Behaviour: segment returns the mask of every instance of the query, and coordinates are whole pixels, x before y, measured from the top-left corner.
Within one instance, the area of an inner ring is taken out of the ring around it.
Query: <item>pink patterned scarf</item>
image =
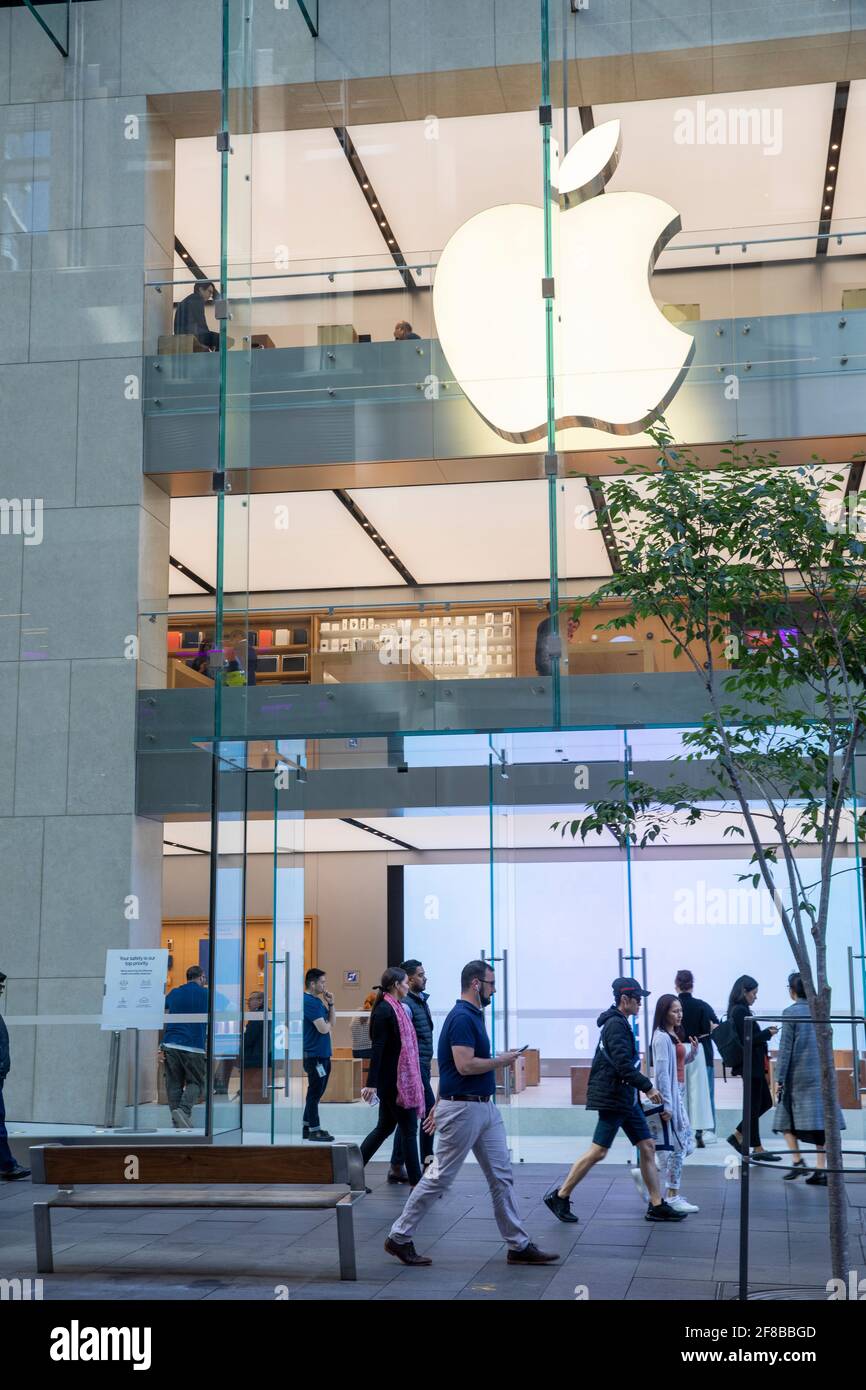
[[[424,1093],[420,1070],[417,1037],[414,1026],[403,1003],[388,993],[384,997],[396,1013],[400,1035],[401,1047],[398,1063],[397,1078],[397,1103],[405,1109],[416,1109],[422,1120],[426,1113]]]

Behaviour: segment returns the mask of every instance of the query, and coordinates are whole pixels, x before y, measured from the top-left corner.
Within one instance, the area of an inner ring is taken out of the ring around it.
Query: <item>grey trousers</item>
[[[193,1106],[201,1102],[206,1092],[206,1056],[174,1048],[169,1044],[164,1048],[165,1064],[165,1085],[170,1109],[178,1109],[191,1120]]]
[[[498,1108],[491,1102],[464,1102],[439,1100],[436,1109],[436,1131],[438,1142],[433,1162],[412,1192],[401,1215],[391,1228],[390,1235],[397,1244],[411,1241],[418,1225],[434,1202],[449,1190],[470,1151],[473,1153],[485,1177],[492,1196],[495,1218],[501,1235],[511,1249],[520,1250],[530,1244],[530,1237],[521,1220],[515,1199],[513,1177],[504,1124]]]

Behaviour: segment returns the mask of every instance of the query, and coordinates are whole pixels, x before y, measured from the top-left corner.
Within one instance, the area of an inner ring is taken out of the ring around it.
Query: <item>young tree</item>
[[[828,1189],[833,1276],[846,1279],[849,1266],[847,1223],[831,1014],[831,989],[827,972],[827,928],[837,843],[854,829],[851,777],[855,753],[866,728],[866,627],[864,537],[844,508],[845,475],[816,458],[807,467],[781,468],[776,458],[729,449],[715,472],[702,467],[692,451],[676,446],[664,427],[652,432],[658,451],[657,468],[641,468],[606,484],[599,502],[599,524],[608,524],[617,542],[622,569],[577,607],[574,617],[603,600],[619,600],[628,610],[599,627],[624,630],[649,617],[661,626],[676,655],[685,655],[706,701],[701,724],[686,732],[669,781],[663,788],[628,778],[611,784],[611,796],[557,827],[571,836],[611,833],[619,843],[645,846],[661,838],[674,820],[692,824],[709,815],[736,816],[723,833],[748,838],[752,886],[763,883],[775,903],[806,992],[819,1048],[829,1173]],[[858,834],[866,832],[866,812],[859,814]],[[683,780],[682,763],[692,763],[689,777]]]

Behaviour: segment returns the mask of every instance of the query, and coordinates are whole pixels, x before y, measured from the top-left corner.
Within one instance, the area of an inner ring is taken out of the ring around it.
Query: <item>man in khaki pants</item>
[[[503,1120],[495,1104],[495,1072],[511,1066],[519,1053],[511,1050],[493,1058],[482,1014],[495,993],[495,975],[489,963],[477,960],[465,965],[461,975],[461,995],[442,1026],[438,1045],[439,1095],[435,1108],[424,1122],[426,1130],[439,1134],[435,1158],[414,1190],[385,1242],[385,1250],[408,1265],[431,1265],[431,1259],[416,1253],[412,1237],[418,1225],[432,1204],[449,1190],[469,1152],[473,1152],[490,1188],[497,1226],[508,1247],[508,1264],[541,1265],[555,1262],[560,1256],[541,1251],[531,1240],[521,1220],[514,1194],[513,1176]]]

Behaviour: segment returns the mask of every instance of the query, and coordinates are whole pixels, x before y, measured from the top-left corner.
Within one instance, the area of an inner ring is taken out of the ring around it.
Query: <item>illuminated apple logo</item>
[[[598,196],[618,165],[621,123],[613,120],[584,134],[560,164],[552,219],[555,278],[554,321],[555,416],[558,429],[585,425],[617,434],[638,433],[661,414],[680,386],[694,349],[694,339],[667,321],[649,291],[649,275],[662,249],[681,226],[678,213],[668,204],[646,194],[623,192]],[[438,264],[433,289],[434,309],[440,344],[457,382],[482,418],[503,438],[516,442],[536,441],[546,434],[547,404],[544,301],[541,292],[544,263],[543,209],[511,203],[488,209],[466,221],[447,242]]]

